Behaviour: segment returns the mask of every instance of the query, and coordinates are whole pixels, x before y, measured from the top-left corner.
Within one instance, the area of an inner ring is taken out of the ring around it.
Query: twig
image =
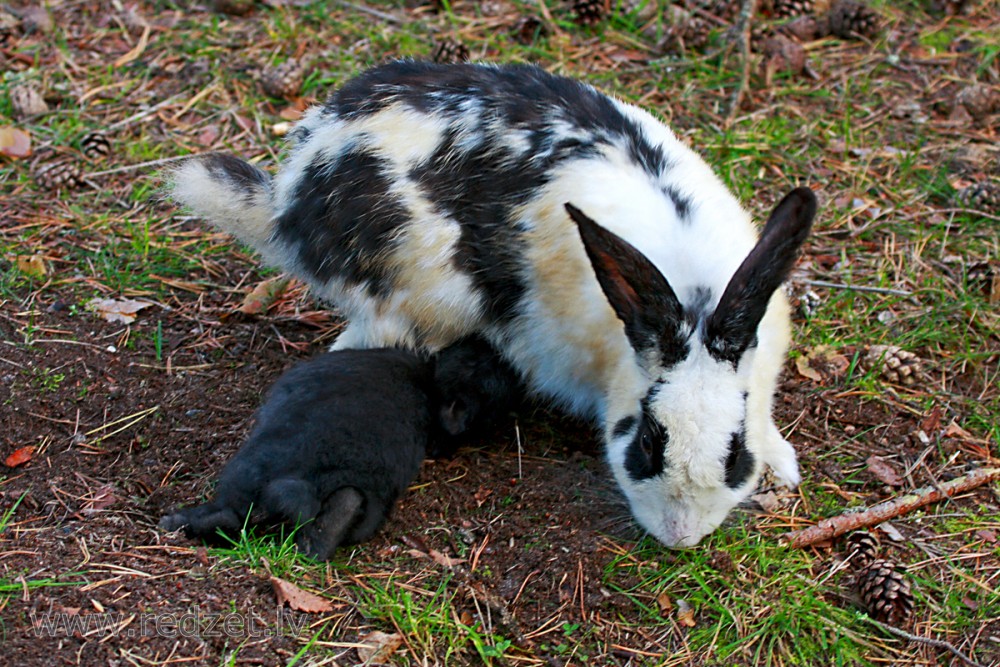
[[[184,160],[193,156],[185,155],[165,158],[134,164],[96,172],[87,173],[85,177],[89,178],[130,171],[141,170],[150,167],[154,167],[175,162]],[[205,155],[204,153],[199,155]]]
[[[854,285],[806,279],[804,282],[808,285],[836,289],[842,289],[862,292],[866,292],[886,294],[902,296],[913,296],[912,292],[904,290],[866,286]]]
[[[363,13],[366,13],[385,21],[398,24],[404,23],[404,20],[398,17],[375,9],[370,7],[345,0],[338,0],[338,4],[342,6],[354,9]]]
[[[739,109],[749,87],[751,64],[750,44],[751,32],[751,21],[757,6],[757,0],[742,0],[739,15],[733,29],[737,37],[742,67],[740,85],[733,95],[728,112],[728,121],[731,122],[735,117]]]
[[[911,494],[878,504],[860,512],[842,514],[824,520],[808,528],[787,533],[782,537],[782,541],[792,547],[799,548],[834,538],[856,529],[873,526],[932,503],[954,496],[993,481],[1000,479],[1000,468],[983,468],[944,483],[937,487],[924,487]]]
[[[962,661],[971,667],[986,667],[986,665],[979,663],[967,656],[949,642],[942,640],[924,637],[910,633],[901,629],[881,622],[866,615],[865,618],[877,627],[889,633],[914,642],[924,644],[936,648],[949,651]]]

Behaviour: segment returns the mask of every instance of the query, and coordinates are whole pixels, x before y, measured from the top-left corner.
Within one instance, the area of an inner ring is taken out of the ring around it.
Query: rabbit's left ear
[[[774,209],[763,229],[758,242],[734,274],[726,288],[714,313],[709,317],[706,327],[706,343],[712,355],[721,360],[736,363],[753,341],[772,294],[784,282],[798,255],[799,249],[809,233],[817,207],[816,197],[808,187],[798,187],[784,197]]]
[[[679,334],[683,319],[682,307],[673,290],[665,278],[653,264],[631,244],[598,224],[570,203],[566,203],[565,208],[578,227],[586,251],[601,287],[619,319],[624,323],[625,333],[634,350],[640,353],[655,351],[661,356],[661,363],[665,363],[667,354],[684,356],[688,347]]]

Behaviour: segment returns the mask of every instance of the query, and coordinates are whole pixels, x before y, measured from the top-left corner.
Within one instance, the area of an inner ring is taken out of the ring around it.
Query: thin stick
[[[141,163],[129,165],[101,171],[84,174],[88,178],[101,176],[130,171],[139,170],[171,163],[188,159],[192,155],[184,155],[158,159]]]
[[[947,641],[924,637],[916,635],[866,616],[867,620],[884,631],[914,642],[924,644],[936,648],[949,651],[965,663],[971,667],[986,667],[986,666],[973,660]]]
[[[752,17],[756,11],[757,0],[742,0],[740,12],[736,23],[733,29],[736,34],[742,66],[740,85],[735,92],[731,100],[727,118],[731,122],[736,116],[749,87],[751,65],[752,61],[750,51],[751,23]]]
[[[837,283],[815,280],[804,280],[807,285],[836,289],[842,289],[863,292],[877,293],[904,296],[913,296],[912,292],[904,290],[899,290],[895,289]]]
[[[981,468],[961,477],[946,482],[937,487],[924,487],[911,494],[878,504],[861,512],[843,514],[826,519],[808,528],[787,533],[781,538],[783,542],[794,548],[799,548],[835,538],[856,529],[873,526],[927,505],[973,489],[987,483],[1000,479],[1000,468]]]

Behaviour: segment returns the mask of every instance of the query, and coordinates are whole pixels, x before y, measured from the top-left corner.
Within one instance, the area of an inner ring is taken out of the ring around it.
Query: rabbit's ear
[[[686,345],[679,335],[682,318],[682,308],[671,286],[655,266],[634,247],[623,239],[599,225],[570,203],[566,203],[565,207],[571,218],[577,223],[584,246],[600,284],[610,304],[625,327],[626,334],[633,348],[639,352],[654,350],[660,354],[686,352]]]
[[[706,342],[711,353],[717,358],[735,363],[753,341],[758,326],[764,315],[771,296],[786,278],[798,255],[798,251],[808,234],[817,208],[816,197],[810,189],[802,187],[793,190],[779,202],[766,223],[758,242],[736,271],[726,288],[715,311],[708,319],[706,329]]]

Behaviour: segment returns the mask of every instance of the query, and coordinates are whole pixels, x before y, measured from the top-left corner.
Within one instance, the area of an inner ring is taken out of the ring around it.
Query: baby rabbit
[[[174,173],[172,197],[259,251],[265,260],[309,282],[317,295],[335,304],[350,322],[335,344],[336,349],[396,346],[435,351],[471,334],[482,334],[518,372],[531,391],[600,424],[608,462],[640,525],[668,545],[692,545],[720,524],[732,507],[752,493],[766,463],[788,485],[800,481],[795,452],[771,420],[773,397],[790,338],[789,306],[781,288],[810,229],[817,200],[809,188],[795,188],[777,204],[761,231],[708,165],[650,113],[532,65],[437,64],[402,61],[376,67],[345,83],[326,103],[307,112],[291,134],[291,150],[275,177],[235,157],[217,154],[187,161]]]
[[[280,377],[271,389],[249,438],[222,471],[213,501],[164,516],[158,525],[167,531],[183,528],[189,537],[214,538],[218,529],[229,535],[238,534],[252,507],[261,518],[298,524],[297,544],[304,553],[320,560],[329,559],[340,544],[363,542],[375,533],[418,472],[432,431],[443,431],[453,438],[476,426],[493,411],[508,406],[517,379],[486,343],[472,339],[452,345],[428,362],[411,352],[394,349],[347,350],[330,352],[297,365]],[[482,384],[469,371],[483,371]],[[439,413],[444,419],[438,427],[434,423]]]

